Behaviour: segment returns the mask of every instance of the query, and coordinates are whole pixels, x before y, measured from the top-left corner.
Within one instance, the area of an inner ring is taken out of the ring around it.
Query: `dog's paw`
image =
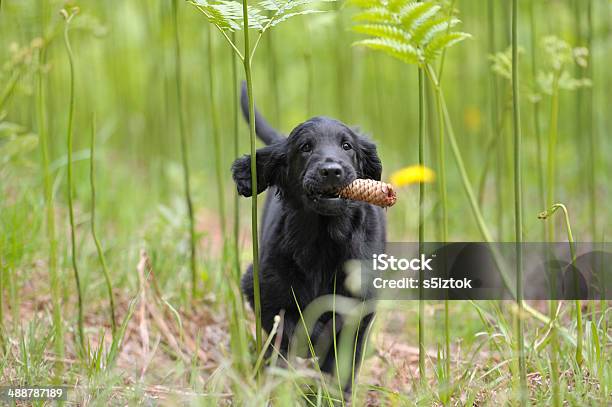
[[[246,197],[250,197],[252,193],[251,173],[250,164],[251,160],[249,155],[245,155],[234,162],[232,166],[232,173],[234,181],[236,185],[237,190],[239,194]]]

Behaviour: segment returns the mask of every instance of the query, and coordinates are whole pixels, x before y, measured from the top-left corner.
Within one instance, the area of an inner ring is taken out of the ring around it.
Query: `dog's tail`
[[[284,139],[284,137],[267,122],[259,112],[255,108],[255,127],[257,136],[267,145],[275,143]],[[243,80],[241,90],[241,108],[246,121],[249,122],[249,114],[248,97],[246,84]]]

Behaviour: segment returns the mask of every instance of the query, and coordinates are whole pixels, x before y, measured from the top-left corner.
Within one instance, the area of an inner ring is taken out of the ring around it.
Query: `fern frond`
[[[384,7],[374,7],[366,10],[353,16],[353,20],[358,21],[367,21],[377,23],[392,23],[393,19],[392,13]]]
[[[384,7],[384,5],[383,1],[379,0],[349,0],[347,3],[354,6],[365,9],[377,7]]]
[[[222,0],[212,3],[205,0],[193,0],[189,2],[195,5],[207,18],[209,22],[213,24],[222,30],[231,32],[243,29],[243,11],[242,4],[236,1],[226,0]],[[261,10],[253,6],[248,6],[249,20],[249,28],[257,29],[261,30],[266,25],[269,20],[267,17],[261,14]]]
[[[360,12],[354,16],[354,20],[363,23],[354,27],[355,31],[374,37],[372,44],[360,42],[359,44],[379,49],[386,50],[389,44],[379,42],[384,39],[393,40],[418,51],[416,60],[420,65],[429,63],[438,56],[445,49],[469,37],[469,34],[461,32],[453,32],[452,29],[461,21],[442,11],[442,7],[435,1],[418,2],[413,0],[351,0],[351,4],[363,5]],[[405,61],[415,61],[413,52],[411,58],[399,58]],[[391,48],[397,54],[398,50],[395,43]]]
[[[400,10],[409,2],[412,0],[383,0],[385,7],[395,14],[399,14]]]
[[[203,1],[199,0],[189,2],[194,4],[206,17],[209,22],[221,29],[232,32],[241,29],[241,24],[233,20],[237,20],[238,19],[230,15],[229,10],[225,10],[222,5],[213,5]]]
[[[432,2],[424,2],[420,3],[409,3],[399,11],[399,19],[402,25],[409,31],[415,30],[417,28],[426,21],[436,15],[441,8],[440,6]]]
[[[313,3],[330,2],[336,1],[334,0],[262,0],[259,4],[260,7],[266,10],[275,12],[277,14],[281,15],[291,10],[302,6],[309,5]]]
[[[352,44],[356,46],[364,46],[376,50],[380,50],[397,59],[410,64],[419,64],[421,61],[421,52],[417,49],[410,45],[396,40],[385,38],[373,38],[369,39],[365,39]]]
[[[433,39],[427,46],[424,51],[426,60],[431,60],[439,56],[444,49],[452,46],[466,39],[471,37],[471,34],[463,32],[450,32],[450,33],[438,36]]]
[[[292,11],[299,8],[307,6],[313,3],[332,2],[337,0],[262,0],[256,5],[252,5],[248,6],[249,28],[263,32],[293,17],[301,15],[323,12],[325,10],[319,10],[307,8],[296,11]],[[188,2],[196,6],[206,17],[208,21],[224,31],[237,31],[243,29],[243,6],[240,1],[232,0],[188,0]]]
[[[283,2],[282,1],[270,0],[263,0],[259,2],[259,6],[260,6],[265,10],[274,12],[279,10],[282,6]]]
[[[459,23],[458,19],[439,18],[441,19],[431,19],[419,26],[412,34],[414,41],[424,48],[434,37],[440,34],[444,34],[450,30],[453,27]]]
[[[321,10],[317,10],[305,9],[307,10],[298,11],[290,13],[283,14],[280,18],[272,19],[269,26],[273,27],[295,16],[305,15],[309,14],[322,13],[325,11]]]
[[[261,10],[255,7],[248,7],[249,28],[253,28],[263,32],[265,28],[272,20],[262,14]]]
[[[379,37],[384,38],[395,40],[402,42],[406,42],[410,40],[411,36],[408,32],[400,28],[391,25],[385,24],[365,24],[363,25],[358,25],[353,27],[354,31],[365,34],[375,37]]]

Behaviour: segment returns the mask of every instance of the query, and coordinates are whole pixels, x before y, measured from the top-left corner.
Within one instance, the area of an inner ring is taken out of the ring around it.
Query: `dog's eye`
[[[345,150],[351,150],[352,148],[352,147],[348,142],[344,142],[343,144],[342,142],[342,148]]]
[[[301,145],[300,150],[301,151],[307,153],[307,152],[311,152],[312,148],[312,147],[310,143],[305,143]]]

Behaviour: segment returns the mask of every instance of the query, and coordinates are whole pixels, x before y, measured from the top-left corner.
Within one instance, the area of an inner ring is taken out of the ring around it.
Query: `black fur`
[[[348,259],[370,259],[373,252],[383,252],[386,235],[385,214],[381,208],[364,203],[333,198],[335,191],[357,178],[381,179],[382,165],[373,143],[339,121],[323,117],[316,117],[298,125],[286,139],[267,124],[257,112],[256,117],[258,136],[270,144],[256,152],[257,180],[257,194],[270,188],[263,213],[260,240],[260,285],[263,327],[269,332],[273,325],[274,316],[284,310],[284,324],[281,350],[285,352],[296,329],[301,323],[292,288],[303,312],[316,297],[334,293],[334,276],[336,280],[336,294],[351,297],[345,286],[345,273],[343,267]],[[231,169],[239,194],[247,197],[252,195],[251,174],[251,157],[247,155],[235,161]],[[331,341],[331,312],[319,318],[311,336],[313,343]],[[253,306],[253,274],[251,265],[242,279],[242,290]],[[334,372],[333,350],[318,355],[321,369],[327,372]],[[364,334],[369,325],[372,315],[367,315],[362,321],[358,336],[357,350],[360,354]],[[339,314],[336,319],[336,326],[341,336],[342,318]],[[242,106],[248,102],[243,89]]]

